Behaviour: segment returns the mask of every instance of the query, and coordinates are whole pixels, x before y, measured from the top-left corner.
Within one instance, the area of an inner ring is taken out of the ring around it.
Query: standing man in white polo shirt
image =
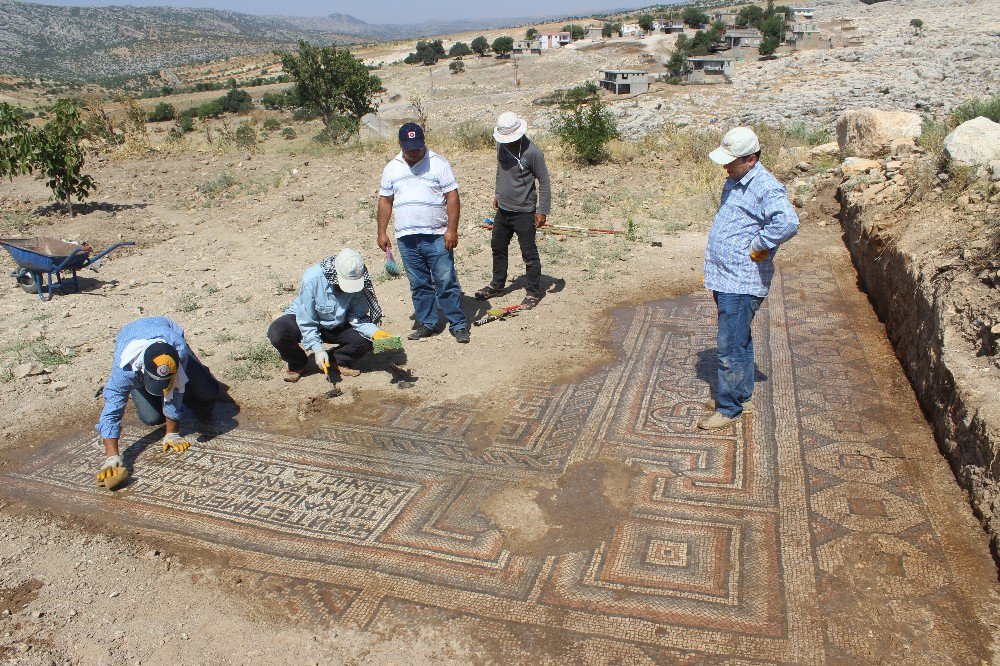
[[[395,210],[395,233],[399,251],[405,265],[414,307],[415,328],[407,339],[418,340],[435,335],[438,323],[438,306],[444,313],[456,342],[469,343],[469,328],[461,303],[462,292],[455,269],[453,251],[458,243],[458,226],[460,207],[457,181],[447,160],[426,148],[422,127],[415,123],[406,123],[399,130],[400,153],[383,170],[380,187],[377,220],[378,229],[377,244],[384,251],[390,244],[387,229],[390,218]]]

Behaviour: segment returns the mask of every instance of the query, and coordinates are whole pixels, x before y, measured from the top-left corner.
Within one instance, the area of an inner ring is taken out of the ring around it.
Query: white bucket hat
[[[511,143],[518,140],[525,135],[527,128],[527,123],[516,114],[512,112],[505,112],[499,116],[493,135],[494,139],[499,143]]]
[[[360,292],[364,286],[365,265],[362,256],[356,249],[345,248],[335,258],[334,266],[336,271],[337,283],[341,290],[347,293],[353,293]]]
[[[727,132],[723,138],[720,146],[709,154],[710,159],[720,165],[726,165],[738,158],[754,154],[760,150],[759,140],[753,130],[747,127],[736,127]]]

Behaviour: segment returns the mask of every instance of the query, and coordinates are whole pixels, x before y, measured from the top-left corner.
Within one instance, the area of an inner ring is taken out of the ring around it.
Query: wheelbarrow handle
[[[51,273],[56,273],[60,272],[66,268],[66,266],[70,265],[74,258],[81,254],[86,254],[87,251],[83,247],[79,247],[74,249],[72,253],[66,257],[64,261],[56,267],[52,269]]]
[[[84,268],[98,261],[111,252],[123,246],[134,246],[136,242],[128,241],[126,242],[121,242],[113,245],[96,255],[88,259],[83,265]]]

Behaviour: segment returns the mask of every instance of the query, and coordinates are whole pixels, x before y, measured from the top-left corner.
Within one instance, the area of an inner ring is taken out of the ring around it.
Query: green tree
[[[23,110],[7,103],[0,103],[0,178],[5,177],[9,179],[19,175],[32,172],[34,168],[34,144],[35,132],[25,121]]]
[[[671,77],[677,79],[681,78],[687,71],[686,55],[680,51],[675,51],[671,56],[667,63],[666,67]]]
[[[357,120],[366,114],[376,110],[373,96],[382,89],[381,79],[370,74],[364,63],[346,49],[330,46],[318,48],[301,39],[298,54],[280,51],[275,54],[280,56],[283,68],[295,80],[295,92],[300,106],[319,114],[327,127],[336,115],[345,114]]]
[[[916,19],[911,19],[909,25],[914,28],[914,34],[919,35],[922,31],[923,26],[924,24],[922,20],[918,18],[914,18]]]
[[[653,31],[653,25],[654,19],[652,15],[647,13],[645,13],[638,16],[637,22],[640,28],[647,33]]]
[[[605,157],[605,145],[619,135],[614,117],[599,100],[587,106],[579,105],[573,109],[556,117],[552,125],[554,133],[563,144],[588,164],[595,164]]]
[[[567,24],[562,27],[562,32],[569,32],[573,41],[584,39],[586,35],[584,27],[578,24]]]
[[[451,48],[448,53],[448,56],[454,58],[460,58],[466,56],[471,55],[473,52],[469,45],[463,42],[456,42]]]
[[[490,47],[499,57],[504,57],[512,51],[513,47],[513,38],[509,36],[502,36],[495,39]]]
[[[533,40],[535,36],[539,34],[539,32],[537,28],[532,27],[527,30],[525,34],[525,40]]]
[[[766,57],[772,56],[780,45],[780,41],[772,35],[768,35],[763,38],[759,47],[758,48],[759,55]]]
[[[471,49],[480,56],[482,57],[490,47],[488,42],[485,36],[478,36],[471,42]]]
[[[464,72],[464,63],[460,60],[453,60],[449,65],[449,70],[454,74],[458,74]]]
[[[52,119],[36,134],[34,157],[38,170],[45,174],[48,179],[46,183],[52,192],[54,200],[65,201],[70,218],[74,216],[73,197],[83,200],[96,188],[95,183],[89,175],[83,174],[85,155],[81,142],[84,137],[84,126],[80,119],[79,110],[76,104],[69,100],[58,100],[51,110]]]
[[[742,28],[750,26],[755,26],[767,17],[764,9],[756,5],[746,5],[739,10],[735,21],[737,27]]]
[[[602,27],[602,37],[610,38],[615,33],[621,34],[622,28],[622,24],[620,21],[610,22],[610,21],[604,23]]]
[[[681,17],[682,21],[688,26],[693,28],[697,28],[710,22],[710,16],[702,10],[692,7],[686,7],[682,12]]]

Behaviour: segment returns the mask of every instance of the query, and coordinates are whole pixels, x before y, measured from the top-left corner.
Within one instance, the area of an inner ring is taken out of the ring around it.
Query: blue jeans
[[[742,403],[750,399],[753,393],[755,372],[753,342],[751,332],[751,324],[755,314],[763,302],[763,298],[750,295],[713,292],[718,311],[718,328],[717,347],[718,369],[717,411],[730,418],[738,416],[743,412]]]
[[[218,381],[204,365],[196,358],[191,356],[185,366],[187,377],[184,394],[184,405],[195,406],[207,404],[219,399],[221,392],[221,387]],[[145,424],[151,426],[159,425],[165,423],[165,417],[163,411],[163,395],[150,395],[142,386],[131,390],[130,394],[140,420]]]
[[[462,294],[454,264],[453,253],[445,248],[443,235],[433,234],[412,234],[396,238],[400,254],[404,263],[410,287],[416,321],[430,329],[436,328],[438,321],[437,310],[439,306],[446,316],[452,332],[469,327],[461,303]]]

